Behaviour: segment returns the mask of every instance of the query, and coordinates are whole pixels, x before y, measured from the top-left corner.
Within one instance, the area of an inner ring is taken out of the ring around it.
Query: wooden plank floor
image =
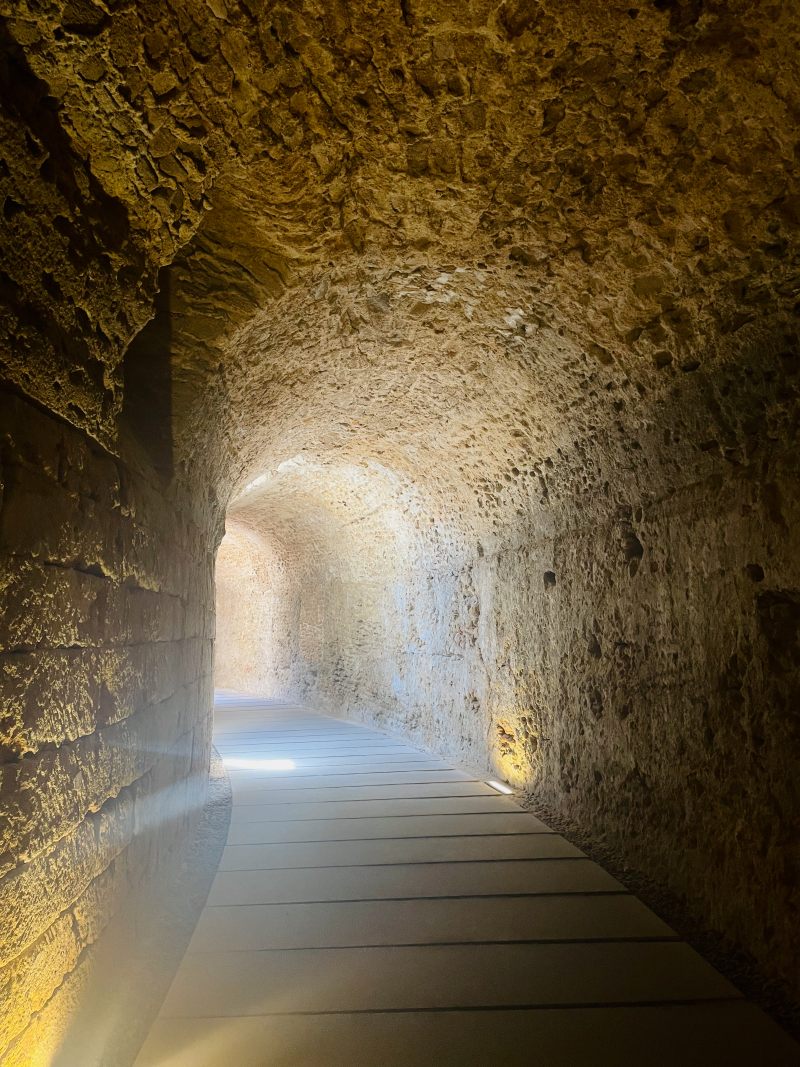
[[[135,1067],[445,1067],[450,1064],[638,1067],[642,1065],[797,1065],[798,1047],[611,876],[485,781],[380,732],[287,705],[227,696],[217,706],[215,742],[228,766],[233,788],[233,809],[227,847],[191,943]]]

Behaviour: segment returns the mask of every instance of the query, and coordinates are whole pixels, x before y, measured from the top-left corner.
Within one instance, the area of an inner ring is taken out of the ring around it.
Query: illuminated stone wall
[[[278,697],[293,688],[293,673],[298,668],[293,643],[297,630],[297,590],[289,582],[279,554],[255,532],[231,522],[220,546],[216,563],[216,615],[224,621],[217,628],[215,647],[215,683],[217,687]]]
[[[618,850],[627,863],[667,886],[758,958],[773,975],[792,976],[795,843],[788,829],[796,818],[791,766],[799,751],[791,713],[800,685],[797,655],[800,575],[793,537],[800,499],[795,453],[798,360],[794,349],[765,334],[704,370],[685,372],[642,365],[627,374],[541,328],[527,332],[527,314],[504,314],[504,306],[526,307],[517,276],[464,267],[448,273],[419,269],[410,277],[397,266],[378,276],[384,307],[376,314],[371,293],[337,276],[287,296],[238,337],[232,380],[248,383],[235,397],[251,469],[229,509],[231,529],[246,529],[263,568],[238,579],[220,556],[219,635],[230,643],[261,628],[270,638],[241,674],[227,653],[219,659],[227,684],[301,700],[370,721],[506,778]],[[272,418],[263,424],[247,394],[272,396]],[[287,371],[300,322],[304,324],[303,360]]]
[[[158,266],[172,239],[139,220],[123,190],[108,188],[93,158],[94,171],[57,103],[65,83],[40,79],[4,18],[0,78],[2,144],[3,264],[0,324],[0,924],[0,1060],[11,1067],[51,1067],[93,985],[120,986],[125,963],[98,974],[98,947],[111,922],[157,910],[150,894],[188,841],[204,799],[209,754],[213,619],[213,558],[216,538],[213,508],[193,493],[191,504],[173,477],[169,413],[170,361],[163,344],[125,363],[126,345],[151,314]],[[113,998],[105,997],[86,1028],[109,1036],[103,1057],[114,1057],[114,1020],[102,1014]],[[22,41],[35,45],[39,32],[32,21],[17,25]],[[77,14],[72,41],[94,33]]]
[[[3,709],[4,900],[16,901],[6,936],[6,1039],[46,1059],[75,986],[61,978],[90,968],[83,945],[160,866],[173,832],[144,834],[141,857],[126,849],[132,809],[206,762],[213,557],[226,509],[232,538],[220,555],[220,681],[299,697],[391,727],[533,788],[552,806],[618,847],[625,860],[689,899],[701,919],[755,952],[765,972],[796,982],[797,797],[793,792],[798,689],[797,454],[797,22],[793,4],[583,4],[432,0],[338,4],[137,0],[136,5],[18,0],[2,22],[0,373],[2,377]],[[49,889],[46,858],[73,847],[88,866],[66,861],[65,897]]]
[[[798,755],[794,711],[800,686],[800,565],[786,534],[800,519],[795,454],[772,455],[764,481],[749,474],[687,487],[670,498],[593,514],[590,524],[577,517],[550,537],[527,536],[475,557],[455,572],[426,558],[404,558],[401,577],[380,581],[352,575],[350,554],[360,557],[376,550],[367,539],[342,544],[343,558],[311,569],[306,542],[285,555],[280,572],[284,599],[276,603],[269,570],[231,569],[229,556],[219,560],[218,632],[221,679],[225,685],[296,700],[368,721],[506,779],[620,850],[629,864],[705,907],[706,922],[746,947],[776,975],[792,973],[794,934],[794,791],[792,767]],[[243,665],[232,647],[240,638],[248,654]]]
[[[211,555],[205,535],[166,501],[159,481],[137,472],[70,425],[11,393],[2,393],[3,426],[0,537],[4,575],[0,592],[2,695],[0,790],[0,931],[0,1056],[5,1064],[49,1064],[66,1031],[92,969],[93,946],[114,914],[129,908],[192,828],[203,802],[208,761],[211,670]]]

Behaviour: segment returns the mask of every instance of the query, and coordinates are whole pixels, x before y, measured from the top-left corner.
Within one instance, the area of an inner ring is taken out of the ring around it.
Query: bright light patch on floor
[[[296,769],[296,762],[290,759],[266,759],[231,757],[226,757],[222,760],[225,766],[232,769],[239,769],[273,771],[284,771]]]
[[[502,794],[512,794],[513,792],[512,788],[505,784],[495,780],[490,780],[486,783]]]

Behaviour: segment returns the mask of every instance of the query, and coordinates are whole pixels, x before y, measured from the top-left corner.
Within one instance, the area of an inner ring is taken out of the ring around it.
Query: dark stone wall
[[[209,752],[213,620],[212,561],[208,538],[167,494],[155,476],[136,469],[75,428],[15,392],[0,392],[0,555],[0,663],[3,681],[0,719],[0,928],[3,932],[0,953],[0,1047],[4,1063],[26,1063],[32,1045],[57,1046],[74,1010],[76,978],[88,975],[87,955],[113,915],[142,895],[189,834],[204,802]]]

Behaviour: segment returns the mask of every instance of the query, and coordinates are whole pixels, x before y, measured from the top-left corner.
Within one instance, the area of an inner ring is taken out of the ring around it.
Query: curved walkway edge
[[[135,1067],[443,1067],[447,1065],[581,1067],[797,1065],[797,1045],[608,873],[486,781],[374,729],[277,702],[225,696],[217,705],[215,742],[231,775],[233,806],[227,844],[204,911]]]

